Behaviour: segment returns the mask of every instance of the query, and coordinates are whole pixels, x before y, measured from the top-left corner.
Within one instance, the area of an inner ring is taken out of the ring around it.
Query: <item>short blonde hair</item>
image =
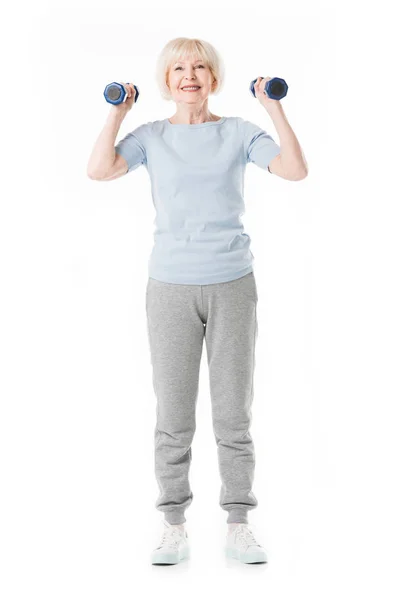
[[[203,59],[210,69],[213,76],[216,81],[211,94],[217,94],[220,92],[224,82],[224,66],[220,55],[214,47],[209,43],[203,40],[180,37],[172,40],[167,43],[161,52],[157,61],[156,74],[156,79],[163,99],[167,100],[171,100],[172,96],[169,88],[167,84],[167,79],[170,68],[176,62],[181,59]]]

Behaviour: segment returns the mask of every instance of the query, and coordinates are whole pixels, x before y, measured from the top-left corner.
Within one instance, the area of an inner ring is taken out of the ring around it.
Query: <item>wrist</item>
[[[125,118],[126,114],[130,111],[126,108],[126,105],[121,103],[120,105],[112,105],[110,109],[109,116],[110,119],[114,120],[116,119],[121,121]]]
[[[283,112],[283,108],[279,101],[272,101],[274,102],[269,102],[265,107],[268,113],[271,114],[281,113]]]
[[[267,108],[266,109],[270,117],[275,124],[281,123],[283,121],[287,121],[287,118],[285,113],[281,104],[277,103],[278,104],[272,104]]]

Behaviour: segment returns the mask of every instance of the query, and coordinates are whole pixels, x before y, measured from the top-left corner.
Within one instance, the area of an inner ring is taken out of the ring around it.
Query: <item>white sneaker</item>
[[[164,530],[160,544],[151,554],[151,560],[152,564],[177,564],[182,560],[189,557],[188,533],[185,530],[177,526],[169,524],[165,519],[164,522]]]
[[[254,563],[267,562],[267,555],[265,550],[256,540],[248,524],[240,523],[231,530],[233,531],[228,531],[225,550],[226,557],[230,558],[234,558],[244,563]]]

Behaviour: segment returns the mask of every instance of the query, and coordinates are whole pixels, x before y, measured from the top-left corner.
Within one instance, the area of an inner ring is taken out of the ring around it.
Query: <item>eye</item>
[[[182,67],[178,67],[174,69],[175,71],[179,69],[182,69]],[[202,65],[198,65],[196,66],[204,68],[204,66]]]

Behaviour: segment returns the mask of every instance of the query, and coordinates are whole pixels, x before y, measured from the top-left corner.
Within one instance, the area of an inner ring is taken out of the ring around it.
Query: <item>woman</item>
[[[267,78],[257,80],[255,87],[256,96],[272,118],[281,142],[280,146],[260,127],[239,117],[223,117],[212,114],[208,106],[208,97],[220,91],[224,78],[222,61],[213,46],[199,39],[177,38],[167,44],[159,57],[157,75],[162,97],[176,102],[176,111],[172,118],[145,123],[129,133],[113,148],[120,123],[134,103],[135,91],[132,83],[125,86],[129,96],[126,102],[112,107],[107,123],[94,148],[88,167],[89,177],[102,181],[114,179],[145,165],[151,180],[153,201],[157,216],[146,294],[146,309],[155,394],[157,398],[157,420],[155,432],[155,472],[160,492],[155,507],[165,514],[162,543],[152,552],[152,564],[176,563],[189,555],[185,513],[193,498],[188,478],[195,425],[195,411],[198,392],[199,373],[204,337],[207,350],[214,435],[216,439],[221,480],[220,506],[229,513],[226,555],[247,562],[266,562],[265,550],[257,543],[249,527],[247,513],[259,504],[252,491],[255,462],[254,446],[250,433],[255,345],[257,334],[257,293],[249,236],[244,232],[240,217],[244,212],[243,183],[246,164],[251,161],[261,168],[293,181],[303,179],[307,173],[307,166],[299,144],[283,112],[280,102],[269,98],[263,92]]]

